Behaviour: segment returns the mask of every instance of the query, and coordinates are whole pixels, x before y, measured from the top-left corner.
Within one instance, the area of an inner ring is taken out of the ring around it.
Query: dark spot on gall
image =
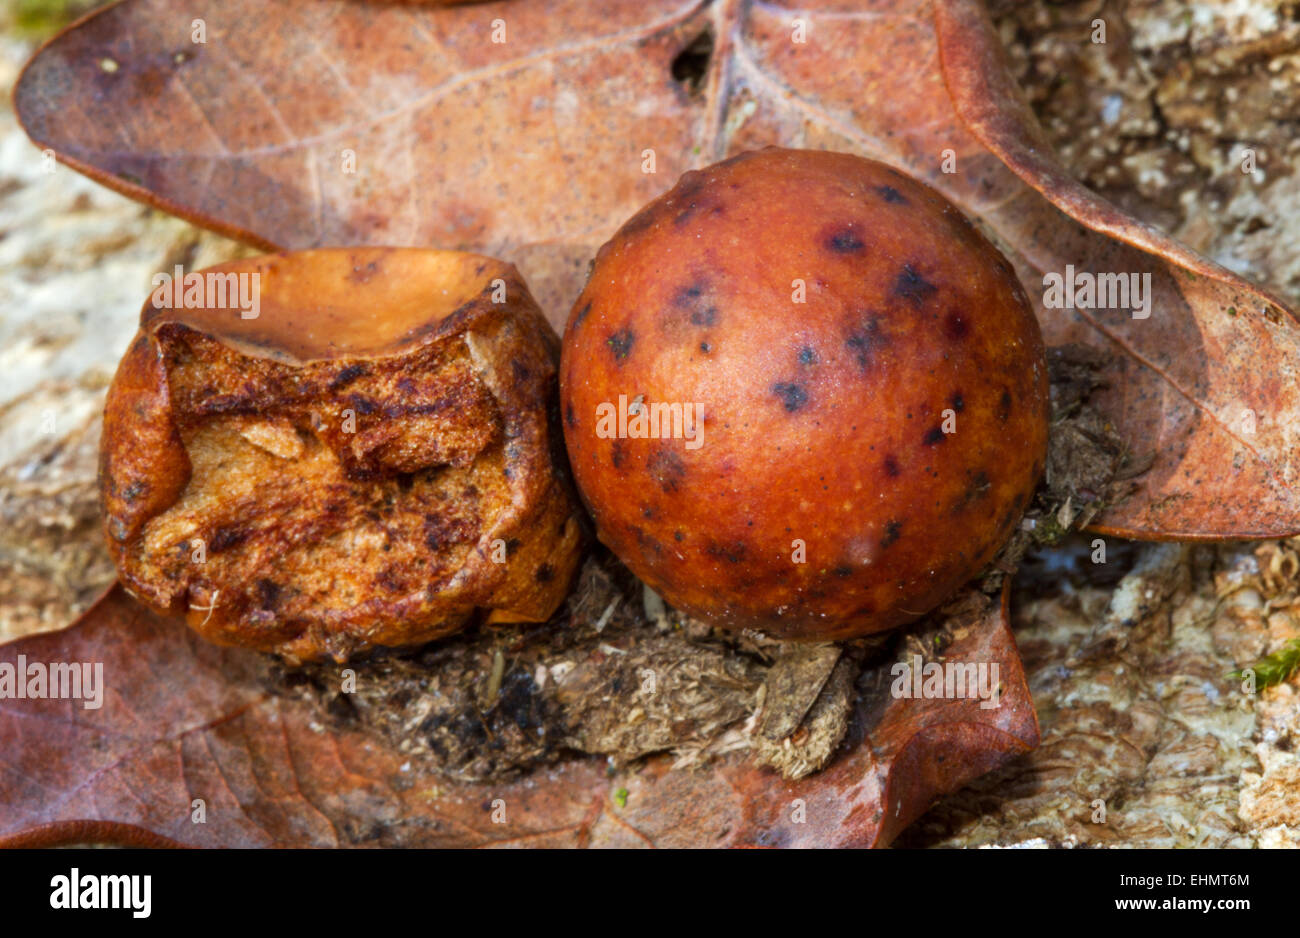
[[[535,578],[538,583],[546,583],[552,580],[554,576],[554,568],[548,563],[544,563],[538,567],[535,573]]]
[[[630,329],[623,329],[610,335],[606,341],[613,354],[616,361],[624,361],[629,354],[634,342],[634,336]]]
[[[955,392],[950,399],[951,406],[954,411],[959,413],[964,410],[964,398],[960,392]]]
[[[950,312],[945,319],[944,328],[945,335],[950,339],[956,341],[965,338],[969,333],[969,325],[963,318],[960,313],[954,312]]]
[[[893,204],[908,204],[908,200],[896,189],[891,186],[886,185],[876,186],[875,191],[882,197],[885,202]]]
[[[652,554],[656,556],[662,554],[663,548],[659,541],[640,528],[632,525],[629,529],[635,538],[642,553],[647,558]]]
[[[773,393],[780,397],[785,408],[789,412],[795,412],[801,409],[808,401],[807,392],[799,384],[780,382],[772,386]]]
[[[831,252],[843,255],[860,253],[864,251],[865,245],[850,226],[832,232],[825,240],[825,245]]]
[[[1004,389],[1001,395],[997,411],[997,416],[999,420],[1004,422],[1009,418],[1012,405],[1012,401],[1011,396],[1008,390]]]
[[[934,427],[927,432],[923,439],[923,445],[932,446],[944,442],[947,436],[940,427]]]
[[[895,457],[891,455],[885,458],[884,463],[885,473],[892,478],[898,478],[901,474],[901,469]]]
[[[832,572],[835,576],[843,578],[852,575],[853,569],[851,566],[846,565],[837,566]]]
[[[894,544],[901,536],[902,522],[895,520],[889,520],[885,527],[885,533],[880,543],[882,549],[888,548]]]
[[[674,220],[674,224],[679,227],[683,226],[695,216],[700,209],[708,208],[713,215],[722,214],[724,210],[721,204],[711,200],[703,200],[701,201],[691,201],[677,216]]]
[[[954,513],[960,512],[973,503],[980,500],[988,494],[991,486],[990,479],[986,471],[980,470],[973,472],[967,471],[967,484],[962,497],[953,508]]]
[[[861,323],[852,330],[845,341],[846,347],[852,352],[859,367],[865,370],[873,363],[878,350],[889,342],[880,327],[880,316],[876,314],[868,314]]]
[[[565,420],[567,425],[571,428],[576,428],[578,424],[574,407],[571,402],[566,404],[565,413]]]
[[[705,287],[703,283],[698,283],[678,289],[674,296],[673,301],[674,305],[685,308],[689,308],[693,307],[704,293]]]
[[[696,283],[679,289],[674,296],[673,305],[680,309],[689,310],[689,321],[693,324],[699,326],[712,326],[716,324],[719,309],[705,298],[707,284],[703,282]]]
[[[712,556],[724,559],[733,564],[739,564],[744,561],[746,554],[746,546],[742,543],[738,542],[729,545],[711,544],[706,549],[706,553]]]
[[[574,317],[573,326],[576,329],[581,327],[591,310],[591,302],[587,302],[584,306],[581,307]]]
[[[685,476],[686,468],[681,456],[666,446],[662,446],[651,455],[647,461],[647,471],[665,492],[670,493],[678,491]]]
[[[904,264],[902,271],[896,279],[892,289],[894,295],[910,302],[916,306],[921,306],[938,292],[937,288],[916,271],[910,264]]]
[[[808,365],[817,363],[818,357],[815,349],[809,346],[805,346],[799,350],[798,357],[799,364]]]

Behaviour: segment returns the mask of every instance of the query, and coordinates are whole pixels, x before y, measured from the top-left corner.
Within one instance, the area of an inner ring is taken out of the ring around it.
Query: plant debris
[[[760,728],[761,735],[767,740],[781,740],[794,732],[817,700],[841,657],[842,651],[838,645],[828,643],[811,645],[790,644],[781,651],[780,655],[768,672],[764,684],[764,699],[771,697],[772,705],[765,706]]]
[[[678,768],[706,764],[714,757],[737,750],[752,750],[755,759],[794,779],[826,766],[843,738],[858,694],[854,684],[865,656],[888,643],[892,636],[841,645],[789,646],[755,634],[721,632],[665,609],[653,618],[645,614],[641,585],[603,550],[588,560],[566,609],[549,624],[487,628],[407,653],[381,651],[344,669],[327,663],[275,670],[272,690],[307,698],[335,727],[363,724],[379,729],[404,752],[428,761],[448,777],[463,781],[500,780],[574,752],[603,755],[616,768],[653,754],[673,753]]]
[[[1102,374],[1106,357],[1092,348],[1077,343],[1048,348],[1048,361],[1052,408],[1045,478],[1014,534],[988,568],[981,581],[981,589],[991,594],[1001,589],[1003,577],[1016,571],[1027,551],[1034,547],[1055,546],[1070,532],[1084,529],[1103,509],[1122,502],[1135,488],[1131,481],[1151,467],[1152,454],[1137,458],[1116,429],[1090,401],[1094,392],[1105,386]]]
[[[858,670],[849,658],[837,656],[833,667],[809,709],[790,732],[786,735],[761,733],[755,737],[755,759],[781,772],[787,778],[798,779],[826,767],[844,737],[857,695],[854,683]]]

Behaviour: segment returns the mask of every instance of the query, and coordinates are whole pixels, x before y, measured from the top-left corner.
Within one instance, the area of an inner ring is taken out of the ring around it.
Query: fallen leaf
[[[327,729],[309,703],[275,693],[272,656],[207,644],[177,620],[156,616],[116,587],[70,629],[0,645],[0,667],[53,662],[102,662],[104,677],[102,707],[87,710],[81,700],[0,699],[0,848],[95,841],[136,845],[249,846],[868,846],[885,844],[940,796],[1037,745],[1038,727],[1006,615],[1006,595],[1000,605],[981,596],[966,618],[952,622],[955,640],[945,651],[944,661],[997,664],[1003,690],[996,708],[981,709],[979,700],[897,700],[887,692],[892,679],[882,665],[852,728],[849,743],[824,772],[793,783],[733,755],[703,770],[669,770],[667,759],[653,759],[639,771],[607,775],[603,760],[580,756],[504,784],[457,784],[439,778],[375,734]],[[202,799],[204,823],[195,823],[196,799]]]
[[[1135,465],[1155,456],[1132,497],[1099,516],[1096,530],[1138,538],[1276,537],[1300,531],[1296,478],[1300,408],[1296,319],[1281,301],[1120,212],[1070,179],[1053,157],[1002,61],[1000,47],[978,0],[675,2],[668,0],[496,3],[442,9],[324,0],[127,0],[77,24],[35,56],[16,87],[16,108],[31,137],[67,163],[111,187],[262,247],[299,248],[330,244],[425,245],[489,253],[516,262],[554,324],[562,325],[596,248],[633,212],[688,170],[744,149],[770,144],[846,150],[885,160],[936,186],[980,222],[1013,261],[1039,312],[1049,346],[1077,340],[1104,349],[1112,362],[1101,403],[1135,451]],[[1065,273],[1068,264],[1080,272],[1151,274],[1150,318],[1135,319],[1125,310],[1044,309],[1043,273]],[[205,45],[189,39],[195,17],[208,24]]]

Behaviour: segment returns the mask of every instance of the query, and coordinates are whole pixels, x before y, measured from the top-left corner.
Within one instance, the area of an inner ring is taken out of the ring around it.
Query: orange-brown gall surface
[[[157,309],[153,296],[108,394],[101,454],[101,485],[108,542],[122,582],[134,596],[161,612],[184,614],[193,628],[215,642],[248,646],[304,661],[329,655],[340,661],[368,647],[420,643],[459,630],[482,611],[496,619],[543,620],[560,604],[573,580],[581,554],[581,523],[559,446],[554,379],[559,344],[513,267],[490,258],[453,252],[361,249],[315,251],[238,261],[203,273],[258,274],[261,310],[248,320],[235,308]]]
[[[602,248],[565,331],[560,378],[565,439],[579,490],[597,523],[598,535],[639,577],[677,607],[717,625],[803,639],[836,639],[892,628],[927,612],[986,565],[1017,523],[1044,469],[1048,424],[1048,380],[1042,336],[1028,301],[1006,260],[953,206],[932,190],[882,164],[845,154],[767,148],[683,176],[676,187],[638,213]],[[692,441],[685,421],[646,438],[655,404],[700,405],[702,429]],[[648,419],[610,423],[621,396]]]

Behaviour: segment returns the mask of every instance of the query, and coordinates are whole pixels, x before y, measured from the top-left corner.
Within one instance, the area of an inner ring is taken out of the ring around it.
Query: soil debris
[[[981,588],[990,595],[1001,589],[1003,577],[1016,571],[1030,548],[1057,545],[1069,532],[1084,529],[1103,508],[1122,502],[1134,489],[1131,480],[1150,467],[1152,456],[1137,457],[1108,420],[1090,401],[1094,392],[1103,387],[1104,356],[1094,349],[1076,343],[1049,348],[1048,359],[1052,409],[1045,477],[1014,534],[981,578]]]
[[[310,699],[336,727],[360,722],[379,729],[402,749],[456,780],[477,781],[505,778],[572,753],[604,755],[612,766],[622,766],[655,753],[672,753],[680,767],[705,763],[722,753],[753,748],[760,714],[780,712],[783,737],[798,736],[772,764],[783,771],[805,774],[829,760],[840,740],[855,697],[852,684],[858,670],[836,645],[809,649],[827,662],[807,672],[786,665],[777,691],[765,684],[774,660],[782,660],[761,637],[718,633],[649,599],[638,582],[602,550],[586,562],[578,586],[564,610],[549,624],[487,628],[409,652],[380,651],[345,670],[329,663],[279,670],[273,689]]]

